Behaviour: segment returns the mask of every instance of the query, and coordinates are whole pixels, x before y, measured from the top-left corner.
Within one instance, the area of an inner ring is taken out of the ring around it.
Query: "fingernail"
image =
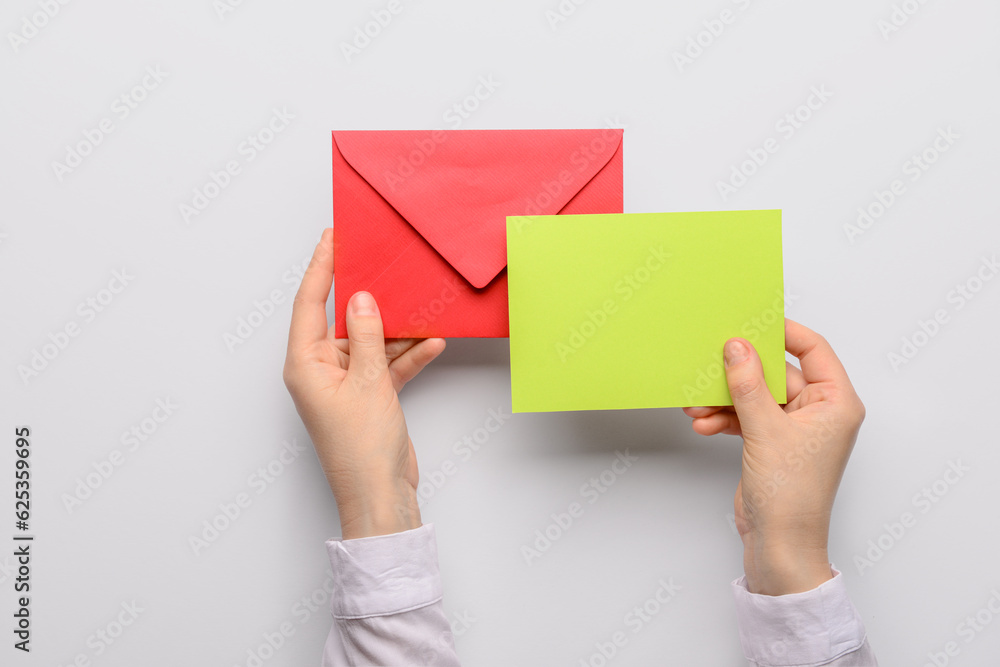
[[[356,316],[373,316],[377,315],[377,306],[375,301],[370,293],[362,291],[355,294],[351,301],[352,313]]]
[[[724,355],[726,367],[731,367],[740,363],[747,359],[750,354],[745,345],[742,341],[735,339],[731,339],[726,344],[724,350]]]

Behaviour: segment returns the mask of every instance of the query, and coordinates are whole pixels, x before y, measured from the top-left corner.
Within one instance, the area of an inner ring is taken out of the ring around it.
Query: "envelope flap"
[[[489,284],[506,266],[506,216],[557,214],[610,160],[621,146],[622,129],[598,130],[515,130],[335,131],[332,138],[346,161],[471,284],[479,289]]]

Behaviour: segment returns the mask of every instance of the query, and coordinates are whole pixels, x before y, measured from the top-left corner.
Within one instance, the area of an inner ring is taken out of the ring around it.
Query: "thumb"
[[[383,327],[377,304],[370,293],[362,291],[353,295],[347,306],[346,323],[348,334],[350,359],[348,369],[348,374],[367,382],[373,382],[381,372],[385,372],[387,368]]]
[[[765,381],[762,365],[757,352],[749,342],[741,338],[728,339],[724,349],[725,369],[730,394],[744,434],[751,433],[766,433],[772,425],[776,425],[784,413],[771,394]]]

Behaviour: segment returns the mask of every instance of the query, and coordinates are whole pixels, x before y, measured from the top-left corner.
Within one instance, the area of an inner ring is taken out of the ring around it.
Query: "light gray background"
[[[325,3],[246,0],[221,15],[213,2],[70,2],[16,50],[8,35],[42,9],[36,1],[6,2],[2,22],[0,282],[3,429],[0,540],[13,544],[13,426],[29,424],[33,432],[33,651],[29,658],[11,650],[12,557],[0,556],[3,664],[67,665],[80,653],[99,665],[241,665],[286,620],[295,633],[265,665],[316,665],[331,621],[325,609],[304,617],[294,605],[323,586],[328,565],[322,542],[340,532],[333,500],[310,448],[258,495],[249,477],[277,456],[285,440],[309,443],[280,379],[296,272],[331,219],[329,130],[450,127],[443,115],[488,76],[501,84],[461,126],[467,128],[625,127],[626,212],[782,208],[786,283],[795,298],[788,315],[827,335],[848,368],[869,414],[838,497],[830,546],[884,665],[920,665],[951,640],[961,649],[951,664],[988,665],[1000,654],[1000,621],[967,638],[956,627],[1000,590],[997,555],[996,342],[1000,280],[992,280],[961,310],[947,296],[997,251],[999,5],[987,0],[928,2],[886,39],[877,27],[893,13],[893,1],[585,2],[553,29],[546,16],[559,2],[403,0],[401,13],[350,63],[340,49],[386,2]],[[616,655],[612,665],[742,665],[729,582],[742,573],[741,546],[728,521],[741,458],[737,438],[697,438],[680,410],[514,416],[467,462],[452,447],[510,404],[507,340],[451,340],[443,357],[404,390],[402,401],[425,478],[451,458],[459,470],[424,506],[423,519],[437,526],[447,612],[476,619],[456,641],[465,665],[577,665],[625,624],[625,615],[671,577],[682,590]],[[539,560],[527,566],[519,550],[625,449],[640,458]],[[715,185],[769,137],[781,138],[780,149],[738,193],[723,201]],[[243,170],[204,212],[185,224],[178,207],[232,158]],[[210,547],[195,556],[188,539],[241,491],[253,502]],[[853,244],[843,229],[897,177],[906,180],[907,192]],[[117,448],[125,462],[72,514],[61,499]],[[51,166],[105,117],[115,129],[61,182]],[[917,182],[902,177],[903,164],[949,127],[961,137]],[[727,7],[737,19],[682,72],[672,57]],[[895,370],[887,357],[941,308],[949,320],[911,361]],[[791,139],[782,139],[774,124],[805,101],[815,85],[834,94]],[[38,376],[23,382],[17,370],[71,321],[81,329]],[[238,152],[240,142],[266,125],[276,107],[295,117],[252,163]],[[283,299],[272,315],[232,352],[223,337],[276,289]],[[88,639],[133,600],[145,611],[99,657]],[[168,397],[180,407],[133,453],[119,439]],[[123,120],[111,105],[157,66],[169,75]],[[90,322],[77,309],[123,268],[135,278]],[[924,514],[913,499],[958,460],[970,469]],[[868,569],[854,564],[880,539],[892,548]],[[897,541],[885,531],[906,511],[917,520]]]

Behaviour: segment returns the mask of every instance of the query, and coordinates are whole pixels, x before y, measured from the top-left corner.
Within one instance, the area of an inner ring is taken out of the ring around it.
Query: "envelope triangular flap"
[[[506,266],[506,216],[557,214],[613,158],[621,143],[622,130],[438,130],[432,131],[333,131],[334,141],[346,161],[474,287],[486,287]]]

